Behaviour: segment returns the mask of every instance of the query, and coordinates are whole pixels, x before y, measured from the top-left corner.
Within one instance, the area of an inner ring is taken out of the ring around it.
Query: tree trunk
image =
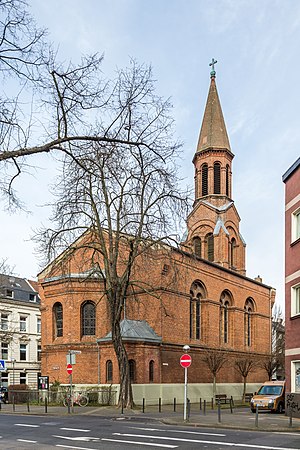
[[[129,371],[129,367],[128,356],[122,339],[119,321],[114,321],[112,332],[112,336],[113,344],[116,355],[118,362],[119,368],[120,388],[118,403],[119,408],[122,406],[126,408],[133,408],[134,404],[130,376]]]
[[[244,381],[243,386],[243,396],[242,401],[245,402],[246,392],[246,381],[247,377],[244,376],[243,379],[243,383]]]
[[[217,376],[213,375],[213,398],[215,398],[216,392],[216,377]]]

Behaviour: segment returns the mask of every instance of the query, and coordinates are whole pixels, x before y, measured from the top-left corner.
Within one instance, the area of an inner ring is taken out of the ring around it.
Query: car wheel
[[[284,409],[283,403],[280,402],[278,405],[276,412],[280,414],[282,414]]]
[[[251,412],[254,413],[256,412],[256,409],[251,408]]]

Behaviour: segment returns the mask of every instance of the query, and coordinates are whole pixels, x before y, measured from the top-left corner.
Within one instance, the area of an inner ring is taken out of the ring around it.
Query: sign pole
[[[184,368],[185,373],[184,390],[184,422],[188,421],[187,420],[187,367]]]

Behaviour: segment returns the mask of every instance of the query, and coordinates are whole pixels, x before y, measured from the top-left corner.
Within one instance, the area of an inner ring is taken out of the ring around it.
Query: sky
[[[278,302],[283,308],[284,300],[284,187],[282,175],[300,155],[300,90],[297,78],[299,73],[300,19],[300,0],[84,0],[53,0],[49,1],[29,0],[30,11],[39,25],[48,28],[49,39],[58,47],[59,59],[78,61],[82,55],[97,52],[104,55],[102,69],[105,77],[113,77],[116,69],[126,67],[132,57],[140,63],[151,64],[157,84],[157,93],[172,100],[177,136],[183,143],[180,168],[184,182],[193,185],[194,170],[192,160],[196,147],[210,82],[210,60],[216,58],[216,82],[234,158],[233,165],[233,199],[241,218],[240,230],[247,244],[246,259],[247,276],[253,278],[260,274],[264,283],[276,288]],[[48,185],[52,182],[51,164],[47,158],[41,157],[35,160],[39,169],[18,181],[17,187],[30,213],[20,212],[11,215],[1,208],[2,231],[0,238],[1,257],[6,257],[18,276],[34,279],[40,269],[35,246],[31,238],[34,230],[47,221],[49,209],[41,207],[48,197]]]

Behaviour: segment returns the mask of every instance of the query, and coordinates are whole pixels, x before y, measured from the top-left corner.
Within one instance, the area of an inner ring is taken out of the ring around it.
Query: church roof
[[[144,341],[155,343],[162,343],[162,338],[158,336],[155,332],[145,320],[142,321],[125,319],[120,322],[121,334],[123,341],[139,341],[146,342]],[[112,338],[112,334],[110,331],[105,337],[97,340],[97,342],[101,342],[110,341]]]
[[[215,73],[214,70],[211,74],[211,82],[206,105],[204,114],[199,138],[197,148],[197,153],[208,149],[227,149],[230,153],[231,151],[229,140],[218,94],[215,79]]]

